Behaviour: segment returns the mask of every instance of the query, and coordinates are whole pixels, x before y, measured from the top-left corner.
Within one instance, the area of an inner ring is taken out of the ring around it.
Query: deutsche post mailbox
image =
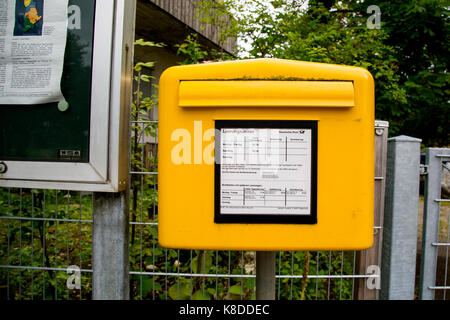
[[[162,246],[176,248],[241,250],[332,250],[362,249],[370,247],[373,239],[374,167],[374,88],[373,79],[369,72],[361,68],[316,63],[271,59],[251,60],[171,67],[160,78],[158,181],[159,197],[159,240]]]

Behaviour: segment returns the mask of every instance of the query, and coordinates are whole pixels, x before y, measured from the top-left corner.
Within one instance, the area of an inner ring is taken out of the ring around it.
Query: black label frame
[[[317,163],[318,121],[310,120],[216,120],[215,123],[216,134],[215,139],[215,170],[214,193],[215,197],[214,202],[215,211],[214,218],[215,223],[265,224],[317,224]],[[221,213],[221,165],[220,161],[221,157],[221,129],[311,129],[311,168],[310,195],[310,214],[306,215],[294,214],[269,214],[265,213],[261,214],[255,213],[250,214],[246,213],[240,214],[225,214]]]

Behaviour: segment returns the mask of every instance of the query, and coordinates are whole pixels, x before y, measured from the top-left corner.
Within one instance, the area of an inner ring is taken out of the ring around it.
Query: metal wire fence
[[[37,300],[62,299],[92,299],[92,194],[83,192],[5,188],[0,190],[0,285],[1,299]],[[129,249],[130,271],[130,298],[159,300],[174,299],[218,299],[248,300],[255,298],[255,276],[256,264],[255,251],[217,251],[164,249],[158,243],[158,211],[156,154],[157,150],[157,121],[132,121],[130,183],[130,230]],[[374,230],[375,242],[374,248],[364,251],[276,252],[276,298],[294,300],[302,298],[315,300],[376,299],[377,286],[367,286],[368,282],[376,280],[377,273],[366,273],[368,265],[379,265],[382,221],[376,221]],[[380,148],[377,152],[385,152],[383,145],[387,135],[387,126],[380,126],[382,133],[377,135]],[[376,176],[376,183],[382,185],[384,176]],[[383,207],[383,197],[378,196],[379,208]],[[78,277],[80,286],[73,281]]]
[[[426,173],[424,199],[424,217],[422,243],[421,266],[421,273],[419,295],[421,299],[450,300],[450,268],[449,264],[450,240],[450,201],[448,193],[442,192],[441,185],[448,185],[450,173],[450,148],[431,148],[427,149],[426,160]]]
[[[40,300],[55,299],[89,299],[91,292],[91,245],[92,225],[91,196],[80,192],[10,188],[1,190],[0,199],[0,235],[1,239],[0,250],[0,277],[1,299],[36,299]],[[80,290],[69,290],[66,284],[68,275],[68,267],[73,265],[78,267],[83,285]]]
[[[438,241],[431,244],[438,248],[436,266],[436,270],[437,276],[434,285],[430,287],[435,291],[435,300],[450,300],[450,233],[450,199],[442,197],[438,199],[439,207],[438,237]],[[450,162],[448,161],[442,164],[445,171],[450,171]],[[450,160],[450,154],[447,155],[447,160]]]

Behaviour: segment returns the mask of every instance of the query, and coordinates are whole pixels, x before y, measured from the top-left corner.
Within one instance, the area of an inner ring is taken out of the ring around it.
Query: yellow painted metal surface
[[[230,81],[219,81],[181,81],[179,92],[179,106],[184,107],[286,107],[354,107],[354,91],[352,82],[320,81],[238,81],[234,80]],[[327,94],[323,95],[326,90]]]
[[[194,249],[252,250],[339,250],[364,249],[372,246],[373,236],[374,175],[374,84],[371,74],[362,68],[274,59],[249,60],[173,67],[166,70],[161,77],[159,85],[159,122],[158,179],[159,241],[163,247]],[[214,150],[214,129],[216,120],[298,120],[317,121],[317,224],[292,224],[214,223],[215,188],[214,163],[211,159],[211,154]]]

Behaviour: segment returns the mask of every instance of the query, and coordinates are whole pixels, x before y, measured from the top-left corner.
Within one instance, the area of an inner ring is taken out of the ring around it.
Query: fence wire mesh
[[[62,299],[92,299],[92,194],[72,191],[1,188],[0,193],[0,285],[1,299],[37,300]],[[165,249],[158,244],[157,154],[157,121],[136,120],[132,120],[130,182],[130,237],[129,241],[130,273],[130,299],[219,299],[249,300],[255,297],[255,276],[256,264],[255,251],[214,251]],[[294,300],[302,298],[316,300],[375,299],[377,290],[368,288],[367,283],[377,280],[376,273],[366,273],[369,263],[379,265],[381,225],[376,221],[374,232],[376,246],[368,251],[277,252],[276,257],[276,298]],[[77,275],[81,284],[79,288],[70,286]],[[375,181],[383,182],[382,176]],[[381,135],[385,140],[387,131]],[[381,202],[383,197],[375,197]]]
[[[426,173],[424,199],[424,217],[422,243],[421,263],[419,285],[419,295],[421,299],[450,300],[450,274],[449,270],[450,254],[450,207],[449,190],[448,190],[450,178],[450,149],[446,148],[431,148],[427,150],[426,164],[427,168]]]
[[[440,198],[435,200],[439,203],[439,212],[438,233],[437,242],[432,244],[438,248],[438,255],[436,263],[436,267],[437,273],[435,285],[430,288],[436,291],[435,296],[435,300],[450,300],[450,273],[449,268],[450,258],[450,227],[449,223],[450,219],[450,199],[442,194]],[[448,161],[442,163],[443,171],[444,174],[448,175],[450,170],[450,154],[447,158]],[[441,178],[445,178],[443,174]]]
[[[0,235],[1,239],[0,250],[0,277],[1,299],[39,300],[58,299],[89,299],[91,295],[91,268],[92,202],[91,196],[80,192],[8,188],[0,190]],[[69,290],[67,286],[68,266],[77,266],[83,285],[80,290]]]

